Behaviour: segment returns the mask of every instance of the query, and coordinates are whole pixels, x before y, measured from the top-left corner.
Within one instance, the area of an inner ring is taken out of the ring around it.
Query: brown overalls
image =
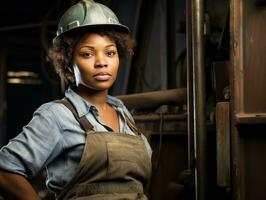
[[[57,198],[59,200],[140,200],[148,200],[144,193],[144,189],[150,177],[151,171],[151,162],[146,149],[144,142],[139,133],[134,125],[134,123],[127,119],[127,123],[130,128],[136,132],[136,136],[109,132],[97,132],[93,131],[93,127],[84,115],[84,117],[79,118],[77,112],[71,103],[65,100],[61,100],[57,103],[62,103],[70,109],[75,117],[80,122],[81,126],[86,132],[86,140],[83,153],[78,167],[76,173],[70,182],[65,186],[63,190]]]

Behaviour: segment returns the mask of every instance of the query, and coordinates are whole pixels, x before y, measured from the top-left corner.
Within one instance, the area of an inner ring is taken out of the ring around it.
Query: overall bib
[[[71,103],[65,100],[59,100],[58,103],[62,103],[69,108],[82,127],[86,132],[86,140],[83,153],[78,167],[76,173],[72,179],[64,188],[57,198],[59,200],[140,200],[147,200],[143,188],[147,185],[151,172],[151,162],[146,149],[144,142],[132,121],[130,121],[127,117],[126,122],[131,129],[136,133],[136,136],[132,135],[109,132],[97,132],[93,131],[93,127],[84,115],[84,117],[79,118],[77,112]]]

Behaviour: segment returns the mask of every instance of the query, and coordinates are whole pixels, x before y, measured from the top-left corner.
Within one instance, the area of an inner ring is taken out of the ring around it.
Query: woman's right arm
[[[5,199],[10,200],[8,199],[17,200],[40,200],[40,199],[37,194],[34,190],[32,186],[30,184],[27,179],[20,175],[3,171],[0,170],[0,195],[2,195]]]
[[[53,113],[50,110],[50,104],[49,104],[38,109],[34,114],[32,119],[29,124],[23,127],[23,131],[9,142],[8,144],[0,149],[0,195],[4,196],[8,200],[34,200],[39,199],[36,193],[28,181],[28,178],[34,177],[36,175],[61,152],[61,145],[58,145],[58,142],[62,136],[60,132],[59,127]]]

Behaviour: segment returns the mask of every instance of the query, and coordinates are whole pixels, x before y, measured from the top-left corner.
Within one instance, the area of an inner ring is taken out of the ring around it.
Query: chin
[[[112,84],[96,84],[92,85],[88,85],[84,86],[92,90],[98,91],[102,91],[110,89],[112,86]]]

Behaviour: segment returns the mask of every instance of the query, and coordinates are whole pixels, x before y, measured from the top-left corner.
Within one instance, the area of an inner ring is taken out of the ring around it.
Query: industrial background
[[[136,122],[150,141],[153,151],[153,172],[148,192],[149,200],[266,200],[266,157],[263,156],[266,151],[266,94],[265,90],[266,80],[266,21],[266,0],[111,0],[95,0],[112,8],[122,23],[130,27],[132,36],[138,40],[134,55],[130,60],[122,61],[117,81],[109,93],[122,99],[133,114]],[[46,57],[47,51],[55,35],[57,22],[64,11],[78,1],[74,0],[32,0],[24,1],[14,0],[5,2],[0,9],[0,147],[6,144],[11,138],[15,137],[30,120],[34,111],[43,103],[63,97],[64,86],[60,81]],[[41,180],[45,172],[30,180],[43,200],[53,199],[52,195],[45,188]]]

